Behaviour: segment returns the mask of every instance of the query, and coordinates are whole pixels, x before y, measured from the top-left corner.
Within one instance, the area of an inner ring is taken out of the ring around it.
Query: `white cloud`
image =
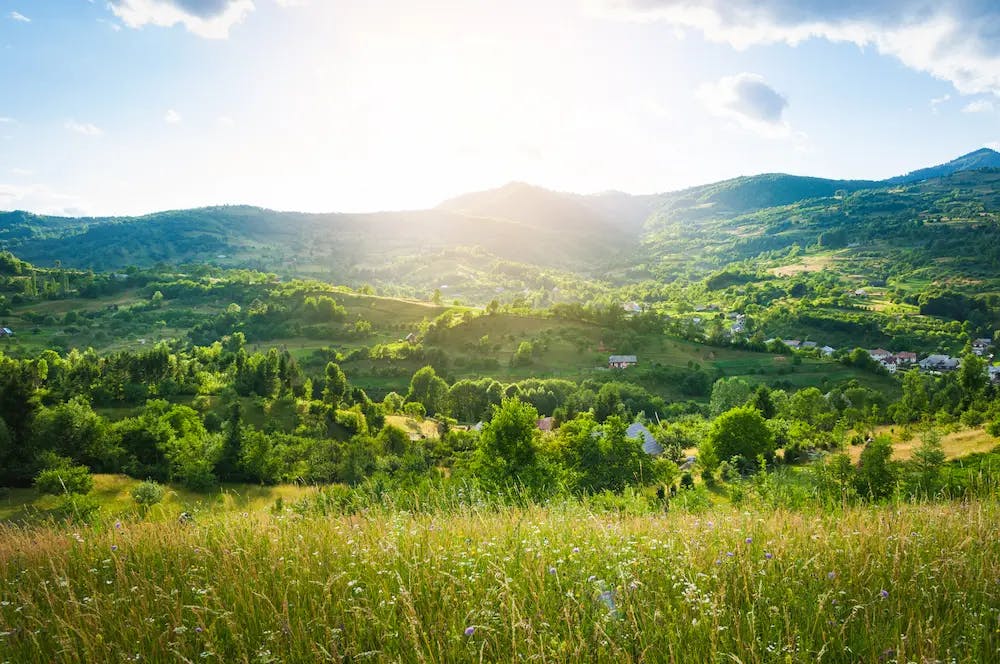
[[[108,26],[111,30],[115,32],[119,32],[122,30],[122,26],[113,20],[109,20],[104,18],[98,18],[97,22]]]
[[[230,28],[244,19],[255,7],[253,0],[110,0],[109,6],[112,12],[129,28],[140,28],[147,24],[165,27],[181,24],[189,31],[204,38],[223,39],[228,37]]]
[[[940,97],[932,98],[930,101],[930,105],[932,114],[936,115],[939,113],[938,106],[950,100],[952,95],[948,94],[945,94]]]
[[[28,169],[18,168],[11,168],[9,172],[13,175],[26,177],[34,174],[34,171]]]
[[[27,23],[31,23],[31,19],[24,15],[16,11],[12,11],[9,15],[9,18],[15,21]]]
[[[713,115],[733,120],[743,127],[768,137],[785,137],[791,135],[791,129],[783,117],[784,110],[789,105],[787,99],[768,84],[761,75],[749,73],[741,73],[736,75],[724,77],[718,81],[700,86],[696,94],[698,98]]]
[[[4,116],[0,116],[0,124],[5,124],[14,123],[15,121],[13,118]]]
[[[232,117],[224,115],[217,118],[216,122],[219,127],[229,128],[235,126],[235,121]]]
[[[278,5],[285,8],[292,7],[297,7],[304,6],[308,4],[309,0],[275,0]]]
[[[65,129],[84,135],[91,136],[98,136],[103,134],[103,130],[91,123],[81,123],[74,120],[69,120],[64,125]]]
[[[756,44],[783,43],[794,45],[812,38],[876,47],[880,53],[893,56],[911,68],[950,82],[962,94],[991,93],[1000,96],[1000,3],[995,0],[883,0],[876,2],[861,0],[828,1],[824,0],[586,0],[604,15],[641,20],[660,20],[677,27],[699,30],[710,40],[728,43],[739,50]]]
[[[168,109],[165,114],[163,119],[165,123],[170,124],[178,124],[182,122],[182,117],[176,110],[172,109]]]
[[[46,185],[39,184],[27,185],[17,185],[0,183],[0,210],[24,210],[42,214],[78,216],[85,215],[90,206],[78,196],[56,191]]]
[[[1000,152],[1000,141],[987,142],[984,147]]]
[[[994,111],[995,107],[993,101],[986,99],[980,99],[971,102],[965,106],[961,111],[965,113],[989,113]]]

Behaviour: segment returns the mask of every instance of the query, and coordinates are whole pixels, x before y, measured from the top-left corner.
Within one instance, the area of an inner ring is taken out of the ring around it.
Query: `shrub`
[[[164,488],[158,483],[154,481],[145,481],[134,487],[131,493],[133,500],[145,510],[149,507],[160,502],[164,496]]]
[[[80,495],[86,494],[92,490],[94,482],[87,466],[65,466],[50,468],[42,471],[35,477],[35,487],[41,493],[55,495],[73,494]]]

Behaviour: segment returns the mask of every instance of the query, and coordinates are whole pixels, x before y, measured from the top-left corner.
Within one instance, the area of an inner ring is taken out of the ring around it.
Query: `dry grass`
[[[465,510],[417,515],[382,510],[355,517],[231,516],[224,521],[191,525],[131,523],[88,530],[0,528],[0,662],[218,661],[223,662],[380,661],[431,662],[483,661],[690,662],[986,662],[1000,658],[1000,513],[993,503],[858,508],[827,516],[790,512],[741,512],[721,507],[699,518],[679,513],[629,517],[588,512],[577,503],[546,508]]]

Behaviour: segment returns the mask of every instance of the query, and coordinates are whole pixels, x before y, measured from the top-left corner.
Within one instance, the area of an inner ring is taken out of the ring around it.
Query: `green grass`
[[[0,538],[0,661],[35,662],[194,661],[408,661],[767,662],[996,661],[999,656],[1000,511],[994,502],[852,509],[829,515],[714,508],[698,516],[680,512],[631,516],[591,511],[574,502],[548,507],[459,509],[413,514],[378,508],[350,518],[251,513],[191,524],[132,522],[88,528],[1,528]]]

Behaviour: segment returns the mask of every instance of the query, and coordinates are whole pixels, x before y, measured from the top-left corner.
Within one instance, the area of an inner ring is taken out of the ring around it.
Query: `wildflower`
[[[116,551],[118,550],[118,546],[114,544],[112,545],[111,546],[111,551]]]
[[[114,525],[114,528],[118,530],[122,529],[122,525],[121,521],[116,521]]]
[[[745,539],[745,543],[747,544],[751,544],[753,541],[752,537],[748,537]]]
[[[887,590],[883,589],[880,592],[880,596],[882,599],[886,599],[889,597],[889,593]]]
[[[575,554],[580,552],[580,551],[579,547],[573,547],[572,552]]]
[[[557,571],[555,567],[550,567],[549,570],[549,574],[553,574],[552,575],[556,574]]]
[[[773,558],[773,554],[769,552],[767,552],[763,555],[765,555],[765,559],[770,560]]]
[[[836,578],[836,574],[834,571],[830,571],[827,575],[828,580],[833,580]]]
[[[473,626],[469,626],[465,628],[464,633],[466,637],[472,637],[475,632],[475,627]]]
[[[734,557],[735,554],[734,553],[730,551],[731,552],[727,552],[726,556],[730,558]]]
[[[204,631],[202,627],[201,626],[198,626],[194,628],[196,633],[201,633]]]

